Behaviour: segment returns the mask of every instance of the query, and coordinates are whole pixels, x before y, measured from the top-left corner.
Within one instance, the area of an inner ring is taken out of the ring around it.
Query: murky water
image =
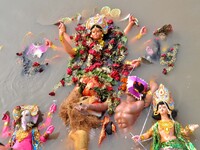
[[[1,0],[0,5],[0,45],[4,46],[0,51],[0,67],[1,71],[0,78],[0,114],[7,110],[11,112],[14,106],[22,104],[38,104],[42,112],[46,112],[53,99],[57,100],[59,105],[72,89],[72,87],[62,88],[58,91],[56,97],[50,97],[48,94],[59,80],[65,71],[66,65],[69,58],[64,52],[49,50],[46,57],[51,58],[58,54],[61,58],[54,59],[43,73],[32,76],[25,76],[21,75],[22,66],[18,62],[16,53],[21,51],[22,40],[25,34],[30,31],[35,35],[42,35],[57,43],[58,33],[56,26],[51,25],[57,20],[62,17],[75,15],[79,11],[86,10],[90,16],[96,7],[96,12],[106,4],[112,8],[121,8],[123,17],[130,13],[136,16],[139,20],[141,26],[145,25],[148,29],[148,34],[139,41],[133,42],[129,42],[128,46],[130,55],[127,58],[134,59],[144,54],[144,48],[141,46],[143,42],[153,38],[152,33],[155,29],[167,23],[173,24],[174,31],[163,45],[171,45],[175,43],[180,43],[181,45],[176,64],[175,69],[166,76],[162,75],[162,68],[159,64],[147,65],[143,65],[138,69],[132,73],[141,77],[148,81],[152,77],[156,78],[159,83],[163,83],[172,91],[179,114],[177,120],[184,125],[191,123],[196,123],[200,124],[200,119],[198,115],[200,113],[199,106],[200,104],[198,95],[200,82],[199,78],[200,50],[200,45],[199,38],[200,32],[199,28],[200,20],[200,16],[199,12],[200,6],[200,0],[194,0],[186,1],[180,0],[170,0],[166,1],[150,0],[117,0],[113,1],[103,0],[83,0],[85,1],[75,0],[71,1],[67,0],[61,0],[57,1],[53,0],[33,0],[20,0],[16,1],[6,0]],[[97,145],[99,130],[94,130],[90,144],[90,150],[102,149],[103,150],[114,149],[118,150],[123,149],[135,149],[134,143],[131,141],[131,137],[128,132],[126,135],[118,133],[105,139],[100,149]],[[56,138],[49,141],[45,144],[43,149],[48,150],[64,150],[66,145],[68,146],[67,150],[70,150],[70,142],[66,143],[65,139],[67,133],[67,129],[56,114],[53,120],[55,127]],[[134,134],[139,134],[149,109],[145,109],[134,126],[132,132]],[[192,141],[195,145],[197,149],[200,149],[200,129],[198,129],[192,137]],[[129,40],[139,32],[138,28],[134,28],[129,35]],[[73,33],[74,29],[71,23],[67,28],[68,32]],[[150,117],[145,127],[146,130],[151,126],[152,122]],[[126,22],[115,22],[123,29]],[[144,144],[148,150],[149,142]],[[9,140],[0,138],[5,143]]]

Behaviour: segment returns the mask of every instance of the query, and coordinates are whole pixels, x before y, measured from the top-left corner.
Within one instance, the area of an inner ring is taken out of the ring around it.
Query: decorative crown
[[[108,30],[108,25],[106,19],[104,15],[100,15],[99,14],[95,15],[95,16],[88,19],[86,23],[86,28],[90,30],[93,25],[97,25],[101,26],[104,34],[106,34]]]
[[[22,106],[18,106],[13,109],[13,116],[14,120],[19,120],[17,119],[21,118],[21,113],[25,110],[29,110],[31,114],[32,117],[38,115],[39,111],[39,107],[36,105],[20,105]]]
[[[170,110],[174,110],[174,102],[172,98],[171,97],[169,90],[162,84],[160,84],[158,89],[154,92],[153,97],[153,110],[156,115],[157,111],[157,106],[159,102],[163,102],[167,103],[170,109]]]

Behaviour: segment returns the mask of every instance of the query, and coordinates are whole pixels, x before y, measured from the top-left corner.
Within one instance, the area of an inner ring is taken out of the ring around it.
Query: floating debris
[[[2,45],[0,45],[0,50],[2,50],[4,46]]]
[[[121,19],[120,21],[125,21],[125,20],[129,19],[130,15],[129,13],[128,15]]]
[[[73,21],[77,21],[77,24],[79,24],[81,19],[82,19],[82,15],[79,13],[78,12],[75,16],[69,17],[64,17],[58,20],[60,21],[57,22],[53,24],[59,26],[60,22],[63,22],[65,24],[69,24]]]
[[[121,10],[117,8],[115,8],[111,10],[112,9],[108,6],[105,6],[101,8],[100,13],[101,14],[107,16],[109,16],[113,18],[117,18],[120,17],[121,13]]]

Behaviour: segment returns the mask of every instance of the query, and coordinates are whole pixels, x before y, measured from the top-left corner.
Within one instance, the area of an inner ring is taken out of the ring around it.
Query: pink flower
[[[67,73],[68,75],[72,75],[72,69],[71,68],[67,68]]]
[[[170,48],[170,51],[173,51],[174,49],[175,48]]]

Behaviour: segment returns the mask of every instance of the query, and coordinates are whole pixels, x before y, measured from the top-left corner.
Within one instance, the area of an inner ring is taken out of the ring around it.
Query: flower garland
[[[166,68],[163,69],[162,73],[166,75],[168,72],[169,72],[174,68],[174,64],[176,60],[176,57],[180,44],[174,44],[174,46],[168,49],[167,52],[162,54],[160,58],[160,64],[162,65],[166,65]]]
[[[84,24],[80,24],[76,27],[76,31],[75,35],[70,37],[75,43],[76,47],[74,49],[76,53],[75,57],[70,60],[67,68],[66,73],[60,82],[55,86],[53,90],[49,95],[54,96],[56,91],[59,87],[71,84],[77,84],[78,82],[79,88],[83,90],[86,85],[85,83],[81,82],[81,79],[86,76],[86,77],[95,78],[95,80],[99,82],[102,86],[96,87],[91,87],[97,94],[100,97],[101,101],[109,101],[109,107],[108,111],[113,114],[113,110],[119,103],[121,93],[127,89],[124,88],[124,84],[119,83],[125,79],[129,74],[132,69],[133,69],[131,65],[123,62],[127,54],[127,50],[126,46],[127,39],[124,35],[122,31],[120,31],[119,27],[115,27],[112,20],[107,20],[109,27],[108,32],[103,39],[96,41],[90,38],[90,35]]]

